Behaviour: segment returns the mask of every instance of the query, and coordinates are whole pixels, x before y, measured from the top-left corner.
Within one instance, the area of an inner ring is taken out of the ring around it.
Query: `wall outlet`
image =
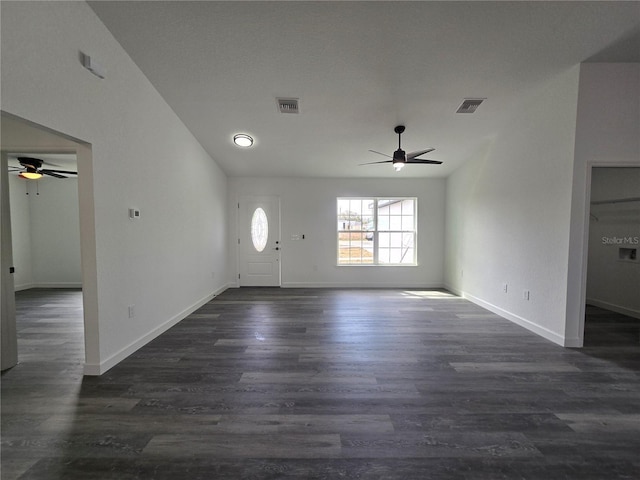
[[[507,283],[503,283],[502,286],[502,291],[505,293],[509,292],[508,291],[508,285]]]
[[[530,298],[530,291],[528,290],[524,290],[523,293],[523,298],[528,301]]]
[[[128,308],[128,317],[131,319],[135,317],[135,305],[129,305]]]

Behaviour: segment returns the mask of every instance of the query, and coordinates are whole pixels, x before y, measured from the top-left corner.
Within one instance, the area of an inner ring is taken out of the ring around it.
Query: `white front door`
[[[281,281],[280,264],[280,207],[279,196],[244,196],[240,198],[238,207],[239,211],[238,219],[239,223],[239,286],[280,286]]]

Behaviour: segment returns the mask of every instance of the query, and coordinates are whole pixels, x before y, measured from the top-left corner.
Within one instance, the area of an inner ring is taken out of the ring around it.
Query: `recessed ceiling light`
[[[236,134],[233,138],[234,143],[238,146],[243,147],[248,147],[252,146],[253,142],[253,138],[250,136],[246,134]]]

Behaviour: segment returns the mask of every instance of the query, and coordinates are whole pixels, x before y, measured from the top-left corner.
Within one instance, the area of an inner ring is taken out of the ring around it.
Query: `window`
[[[251,236],[254,247],[257,252],[262,252],[266,246],[268,238],[268,223],[265,211],[260,207],[258,207],[253,214],[251,222]]]
[[[413,198],[337,198],[338,265],[416,265],[416,260],[417,200]]]

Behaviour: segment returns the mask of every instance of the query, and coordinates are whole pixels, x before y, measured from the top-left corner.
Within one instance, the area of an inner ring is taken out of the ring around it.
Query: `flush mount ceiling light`
[[[253,142],[254,141],[252,137],[246,134],[238,134],[234,135],[233,140],[236,145],[240,147],[248,147],[252,146]]]

